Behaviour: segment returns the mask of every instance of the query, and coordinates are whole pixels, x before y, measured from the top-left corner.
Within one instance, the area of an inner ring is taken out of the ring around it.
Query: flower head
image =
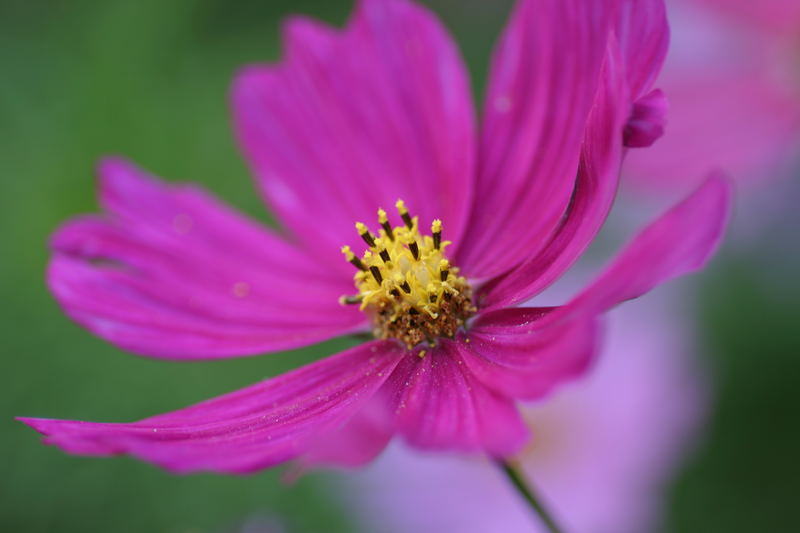
[[[237,214],[197,188],[166,185],[120,159],[101,163],[101,200],[107,215],[73,219],[55,233],[48,280],[54,294],[71,318],[120,347],[149,356],[177,359],[217,358],[284,350],[351,333],[374,331],[377,338],[307,366],[195,406],[128,424],[104,424],[46,419],[22,419],[67,452],[95,455],[130,454],[177,472],[204,470],[247,473],[295,458],[306,464],[358,465],[372,459],[395,434],[418,448],[487,453],[501,458],[520,449],[528,435],[515,401],[541,398],[559,384],[586,371],[597,346],[598,316],[619,302],[640,296],[661,282],[702,266],[717,245],[726,219],[729,191],[725,180],[715,177],[640,234],[602,276],[562,307],[516,308],[558,278],[591,242],[605,218],[615,194],[625,129],[635,100],[648,92],[663,57],[651,42],[665,42],[666,26],[660,1],[522,0],[517,6],[495,52],[480,131],[476,128],[466,72],[454,46],[432,14],[407,0],[362,0],[344,31],[301,18],[285,24],[286,59],[279,65],[249,67],[234,82],[233,99],[236,131],[263,195],[286,229],[287,238]],[[380,228],[376,233],[361,223],[377,212]],[[380,209],[399,199],[396,218]],[[357,242],[369,249],[357,256]]]
[[[472,290],[466,279],[459,275],[459,269],[451,265],[444,255],[444,250],[451,242],[442,240],[442,221],[436,218],[431,224],[431,235],[419,235],[418,217],[411,217],[403,201],[398,199],[396,206],[403,223],[396,228],[392,227],[384,210],[379,208],[378,214],[381,230],[376,238],[363,223],[356,223],[356,229],[369,248],[359,260],[346,245],[341,249],[347,260],[358,269],[354,279],[359,292],[354,296],[341,298],[339,302],[360,304],[360,310],[369,312],[374,326],[373,331],[377,338],[393,338],[401,341],[410,349],[425,341],[434,346],[438,337],[452,338],[477,309],[472,302]]]

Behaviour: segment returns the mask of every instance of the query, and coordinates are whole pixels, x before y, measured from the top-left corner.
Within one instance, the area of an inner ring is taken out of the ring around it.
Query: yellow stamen
[[[345,255],[346,259],[348,262],[352,261],[355,257],[350,247],[346,245],[341,248],[341,252]]]
[[[433,245],[434,249],[440,249],[441,245],[442,220],[438,219],[435,219],[432,223],[431,229],[433,241]]]
[[[374,236],[370,232],[368,228],[361,222],[356,222],[355,226],[359,234],[366,243],[372,248],[376,247],[375,246]]]
[[[388,221],[387,213],[382,209],[378,209],[378,215],[379,223],[383,229],[384,233],[389,239],[393,241],[394,239],[393,229]]]
[[[395,205],[403,221],[408,229],[412,230],[414,226],[413,222],[411,218],[403,200],[398,199]]]
[[[395,204],[396,207],[401,216],[408,213],[408,211],[403,200],[402,199],[398,199]]]
[[[447,281],[449,275],[450,267],[450,263],[446,259],[442,259],[439,264],[440,277],[440,281],[443,282]]]
[[[437,218],[431,225],[432,236],[419,234],[418,217],[412,217],[402,200],[397,200],[396,206],[404,225],[392,227],[384,210],[378,209],[378,220],[382,228],[379,236],[375,237],[363,223],[356,223],[356,230],[369,247],[359,260],[347,245],[341,249],[345,258],[359,269],[353,278],[359,294],[343,299],[343,303],[360,303],[360,309],[369,313],[373,318],[375,335],[381,338],[395,337],[401,340],[410,348],[424,341],[433,342],[439,336],[452,337],[475,310],[471,300],[471,290],[465,279],[458,275],[458,268],[452,266],[443,253],[450,242],[441,240],[442,222]]]
[[[358,257],[356,257],[349,246],[343,246],[341,250],[345,256],[347,261],[354,265],[361,271],[366,271],[367,267],[363,263]]]

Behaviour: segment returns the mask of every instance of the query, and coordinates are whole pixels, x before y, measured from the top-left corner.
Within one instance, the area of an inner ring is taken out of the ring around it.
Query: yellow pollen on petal
[[[248,296],[250,292],[250,285],[245,282],[236,282],[232,287],[231,291],[234,296],[238,298],[244,298]]]
[[[442,240],[442,221],[436,218],[431,225],[431,235],[420,235],[418,217],[412,217],[403,201],[399,199],[395,205],[404,225],[392,227],[384,209],[378,209],[378,222],[382,228],[374,235],[364,223],[357,222],[354,227],[368,247],[360,259],[348,246],[341,247],[344,258],[358,269],[354,277],[357,295],[341,297],[340,302],[345,305],[359,304],[360,309],[372,317],[374,335],[379,338],[397,338],[411,348],[423,342],[433,344],[438,337],[453,337],[475,310],[471,297],[471,289],[465,278],[459,276],[459,269],[453,266],[445,256],[445,251],[450,242]]]

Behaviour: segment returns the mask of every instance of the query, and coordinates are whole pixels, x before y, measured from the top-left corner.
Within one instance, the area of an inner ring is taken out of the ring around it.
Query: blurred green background
[[[340,25],[351,3],[327,0],[236,2],[221,0],[1,0],[0,5],[0,67],[0,235],[2,239],[0,327],[2,354],[0,361],[0,530],[17,532],[72,531],[159,532],[224,531],[253,513],[279,519],[290,532],[351,531],[351,519],[331,500],[330,474],[311,474],[292,486],[283,485],[276,470],[245,478],[202,475],[175,477],[129,459],[97,460],[71,457],[39,444],[35,433],[12,420],[16,414],[99,420],[131,420],[181,406],[249,384],[340,348],[343,340],[286,355],[206,363],[173,363],[130,357],[68,322],[43,286],[47,236],[61,222],[74,214],[96,210],[93,165],[100,154],[121,153],[168,179],[200,182],[251,215],[267,220],[230,134],[227,93],[231,77],[242,64],[278,58],[278,21],[290,12],[307,13]],[[785,245],[797,247],[797,236],[772,212],[775,222],[759,228],[763,237],[727,249],[694,293],[696,313],[718,394],[703,443],[671,486],[668,529],[676,531],[797,531],[793,508],[800,478],[798,411],[800,375],[800,288],[797,255],[780,253]],[[440,0],[433,4],[457,38],[470,65],[478,94],[492,44],[506,15],[509,2]]]

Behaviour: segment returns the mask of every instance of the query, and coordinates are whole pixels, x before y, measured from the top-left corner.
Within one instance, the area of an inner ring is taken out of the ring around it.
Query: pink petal
[[[727,15],[745,24],[760,27],[774,36],[776,32],[786,34],[790,37],[795,36],[800,29],[800,4],[795,0],[760,0],[756,2],[749,0],[702,0],[702,2],[717,9],[721,15]]]
[[[666,99],[660,90],[651,90],[654,82],[663,67],[669,43],[669,31],[664,0],[625,0],[621,3],[620,18],[617,33],[624,60],[631,101],[633,102],[632,111],[624,132],[624,145],[631,147],[648,147],[663,135],[667,110]]]
[[[352,331],[365,321],[359,310],[338,305],[338,297],[353,290],[349,275],[326,271],[318,261],[194,187],[164,185],[128,163],[110,158],[101,165],[102,204],[110,215],[75,218],[57,231],[50,242],[56,252],[48,270],[48,285],[68,314],[91,331],[125,349],[147,355],[174,358],[211,358],[260,353],[298,347]]]
[[[481,167],[478,176],[475,204],[468,231],[456,262],[473,278],[487,278],[504,272],[541,249],[557,226],[568,205],[574,187],[584,129],[597,89],[609,35],[614,23],[616,1],[551,0],[519,2],[494,54],[484,112],[484,124],[480,149]]]
[[[665,313],[665,302],[647,298],[612,313],[609,335],[603,353],[587,377],[557,392],[554,397],[522,410],[534,436],[531,442],[515,460],[533,480],[542,499],[550,504],[564,531],[588,533],[640,533],[664,530],[660,521],[665,487],[694,444],[707,404],[705,381],[696,365],[698,358],[691,348],[692,333],[674,320],[689,316]],[[352,491],[344,495],[362,531],[388,533],[545,533],[495,464],[439,454],[424,455],[400,446],[392,446],[374,465],[341,481]]]
[[[388,411],[386,402],[379,393],[368,401],[364,407],[342,426],[317,439],[314,446],[300,458],[298,467],[294,473],[296,477],[307,470],[322,466],[332,466],[350,468],[360,467],[370,462],[383,451],[393,436],[392,413]]]
[[[486,387],[469,369],[457,343],[443,338],[437,346],[420,358],[417,351],[409,354],[401,361],[384,387],[396,414],[397,431],[413,446],[424,449],[466,452],[484,452],[494,456],[506,456],[518,451],[527,439],[527,430],[513,402],[508,398]]]
[[[373,222],[379,207],[390,209],[397,198],[403,198],[424,229],[435,217],[444,220],[446,237],[457,242],[469,208],[473,174],[474,119],[468,77],[457,50],[442,26],[428,10],[404,0],[362,0],[347,27],[342,32],[303,18],[287,21],[285,35],[286,60],[277,66],[253,66],[239,75],[232,92],[237,134],[269,204],[306,245],[325,258],[342,262],[338,249],[344,243],[355,244],[358,239],[353,227],[354,221]]]
[[[578,319],[564,322],[548,327],[540,327],[540,320],[549,313],[552,309],[520,308],[510,308],[480,315],[470,327],[468,332],[459,338],[459,344],[464,362],[475,376],[488,387],[506,396],[528,400],[538,399],[550,393],[553,388],[584,373],[587,369],[599,347],[599,329],[595,319]]]
[[[44,443],[58,446],[68,453],[87,455],[108,455],[129,454],[174,472],[184,473],[202,470],[230,473],[250,473],[296,457],[311,448],[319,436],[342,424],[362,407],[388,377],[404,353],[397,344],[389,341],[373,341],[285,374],[235,392],[176,411],[133,423],[121,424],[26,418],[19,419],[45,435]]]
[[[650,91],[656,78],[661,71],[668,49],[670,36],[664,0],[622,0],[620,12],[620,21],[617,27],[617,32],[626,66],[626,75],[631,93],[632,100],[637,100]]]
[[[626,163],[626,175],[640,184],[664,190],[692,186],[713,167],[722,168],[736,180],[762,182],[779,175],[776,162],[784,160],[791,152],[800,134],[800,99],[784,91],[780,86],[765,79],[762,73],[745,68],[740,72],[721,72],[710,67],[708,72],[676,72],[664,81],[664,88],[670,100],[669,126],[662,139],[651,148],[630,153]]]
[[[728,180],[718,175],[710,178],[689,197],[668,211],[642,231],[623,251],[603,274],[569,303],[551,313],[543,320],[543,324],[555,322],[569,316],[589,316],[601,313],[624,301],[636,298],[648,292],[660,284],[679,276],[702,268],[715,251],[720,243],[729,215],[732,190]]]
[[[618,56],[609,55],[603,73],[602,86],[590,115],[584,139],[577,181],[570,206],[559,227],[543,250],[506,275],[490,282],[480,289],[478,297],[479,304],[485,308],[501,308],[523,301],[540,292],[564,273],[584,251],[594,238],[605,220],[616,195],[622,154],[621,138],[624,125],[628,118],[629,106],[626,87],[622,79],[621,60]]]

